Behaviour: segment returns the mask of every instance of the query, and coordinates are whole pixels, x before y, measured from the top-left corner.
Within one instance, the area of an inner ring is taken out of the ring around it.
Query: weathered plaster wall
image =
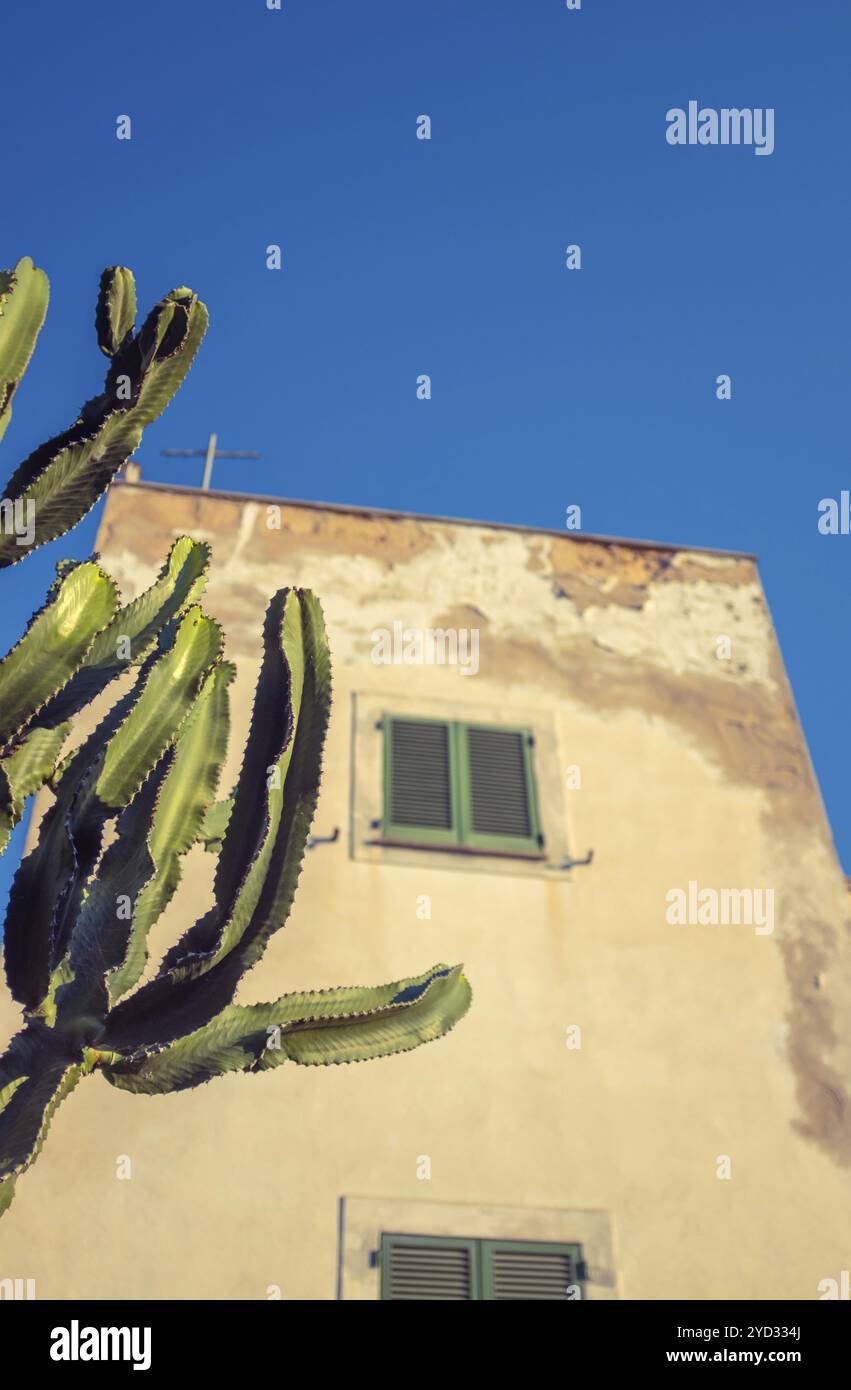
[[[851,1165],[851,977],[846,892],[754,564],[743,558],[283,504],[127,485],[110,493],[98,546],[128,598],[150,583],[173,537],[187,531],[215,545],[208,608],[224,623],[237,668],[231,784],[248,720],[265,598],[281,584],[311,585],[323,597],[335,664],[335,707],[315,833],[342,827],[342,839],[309,853],[293,917],[241,991],[245,1002],[300,988],[397,978],[440,960],[464,960],[476,994],[470,1016],[440,1044],[366,1067],[279,1070],[259,1078],[231,1077],[179,1096],[152,1099],[122,1095],[98,1078],[79,1088],[58,1115],[45,1150],[0,1226],[0,1274],[37,1276],[40,1297],[264,1297],[270,1284],[291,1298],[335,1296],[338,1196],[608,1212],[614,1231],[621,1297],[817,1297],[817,1283],[848,1266]],[[578,855],[593,847],[594,864],[564,874],[552,865],[533,877],[422,856],[366,861],[352,844],[352,697],[449,703],[518,712],[538,709],[555,732],[566,841]],[[774,887],[777,925],[769,937],[746,927],[668,926],[665,893],[692,880],[714,888]],[[371,632],[400,620],[408,627],[477,626],[481,670],[373,665]],[[154,936],[154,955],[206,906],[212,860],[193,850],[179,894]],[[582,767],[582,790],[567,790],[561,768]],[[131,1155],[133,1180],[116,1181],[115,1158]],[[581,1025],[582,1050],[566,1048],[565,1029]],[[731,1156],[732,1179],[716,1178],[717,1156]],[[415,915],[420,894],[432,897],[431,921]],[[431,1181],[416,1178],[418,1156],[431,1157]],[[11,1033],[15,1018],[4,996],[0,1027]],[[731,659],[718,659],[718,637],[730,637]]]

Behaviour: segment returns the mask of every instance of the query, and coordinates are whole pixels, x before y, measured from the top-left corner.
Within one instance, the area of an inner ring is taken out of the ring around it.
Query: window
[[[539,823],[532,758],[535,739],[528,729],[447,720],[400,718],[385,714],[381,723],[384,733],[384,815],[382,831],[385,841],[428,846],[446,846],[464,850],[541,857],[544,843]]]
[[[400,1198],[340,1196],[337,1295],[340,1300],[405,1300],[538,1299],[588,1302],[619,1299],[611,1212],[565,1207],[546,1208]],[[375,746],[375,724],[380,716],[382,701],[376,702],[370,726]],[[388,1180],[393,1182],[394,1161],[385,1166]]]
[[[579,1244],[384,1234],[380,1246],[381,1300],[501,1300],[580,1300],[584,1295],[585,1269]]]

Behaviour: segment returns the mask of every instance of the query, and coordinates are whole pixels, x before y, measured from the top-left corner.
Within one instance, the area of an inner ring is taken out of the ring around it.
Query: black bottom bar
[[[157,1379],[164,1373],[197,1384],[206,1373],[218,1380],[232,1357],[262,1379],[263,1369],[281,1365],[282,1348],[288,1348],[284,1362],[289,1373],[299,1372],[300,1348],[312,1358],[319,1348],[310,1315],[285,1302],[43,1302],[22,1300],[0,1301],[0,1334],[8,1354],[13,1347],[24,1350],[27,1378],[64,1380],[74,1373],[88,1378],[136,1371]],[[568,1368],[580,1358],[600,1374],[619,1369],[654,1372],[662,1367],[743,1366],[759,1372],[781,1365],[815,1373],[844,1364],[851,1334],[848,1300],[810,1302],[594,1302],[565,1304],[533,1325],[535,1341],[514,1344],[528,1358],[556,1354]],[[326,1305],[320,1317],[325,1334],[336,1327],[356,1345],[378,1332],[382,1339],[428,1327],[434,1341],[424,1356],[442,1358],[438,1328],[446,1329],[445,1314],[437,1324],[433,1306],[403,1316],[364,1310],[359,1315]],[[496,1355],[512,1336],[511,1324],[494,1324],[492,1337],[482,1343],[482,1325],[473,1319],[477,1360],[490,1347]],[[453,1319],[452,1334],[467,1329]],[[521,1320],[516,1330],[524,1337],[523,1314]]]

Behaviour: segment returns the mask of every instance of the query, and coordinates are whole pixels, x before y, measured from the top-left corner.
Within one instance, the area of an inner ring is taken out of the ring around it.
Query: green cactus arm
[[[12,271],[0,271],[0,440],[4,434],[11,418],[13,396],[27,367],[46,315],[49,296],[49,282],[44,272],[34,266],[29,257],[22,257]]]
[[[0,746],[9,744],[58,690],[67,683],[82,664],[96,636],[111,620],[118,605],[117,586],[95,562],[87,562],[67,571],[52,587],[45,606],[32,617],[25,633],[0,664]]]
[[[7,984],[13,997],[28,1010],[35,1010],[46,995],[49,983],[54,920],[63,897],[72,887],[76,868],[74,843],[70,828],[75,801],[80,794],[80,787],[71,790],[67,785],[62,794],[42,819],[37,843],[21,861],[13,879],[7,907],[3,936],[4,961]]]
[[[167,1042],[206,1023],[230,1002],[240,977],[260,958],[271,935],[284,925],[291,908],[318,793],[322,749],[331,705],[330,660],[321,609],[312,593],[283,590],[269,604],[264,627],[264,651],[244,759],[217,868],[213,908],[192,927],[166,956],[157,977],[114,1008],[107,1022],[107,1044],[120,1049],[150,1042]]]
[[[314,712],[303,698],[309,658],[306,643],[305,611],[297,593],[291,590],[284,596],[280,634],[274,648],[285,677],[283,741],[279,750],[275,748],[266,769],[263,822],[258,826],[256,806],[257,790],[256,765],[247,749],[243,772],[236,789],[234,811],[222,844],[216,880],[216,898],[226,908],[215,942],[203,961],[191,960],[186,967],[189,974],[205,973],[244,939],[274,868],[277,833],[283,822],[287,780],[300,732],[304,730],[302,710],[307,721]],[[246,815],[246,793],[255,804],[254,824]],[[255,704],[252,723],[266,718],[263,705]],[[318,759],[315,776],[307,779],[318,791]],[[181,978],[181,966],[175,965],[175,978]],[[280,730],[272,730],[272,739],[280,739]],[[267,735],[264,730],[261,741],[267,747]],[[281,858],[292,861],[293,855],[285,853]]]
[[[173,290],[155,307],[135,337],[128,338],[113,357],[102,394],[85,404],[72,427],[39,447],[16,470],[5,487],[4,496],[14,503],[34,503],[34,542],[25,552],[11,533],[0,534],[0,568],[17,563],[24,554],[71,529],[89,511],[140,442],[144,428],[162,413],[188,372],[208,325],[207,309],[190,290]]]
[[[59,754],[70,729],[70,722],[48,729],[34,728],[10,756],[0,762],[2,773],[0,780],[0,854],[4,851],[12,831],[19,822],[27,798],[38,790],[51,776],[56,766]]]
[[[55,1021],[59,1031],[80,1016],[104,1019],[111,1001],[135,985],[145,966],[147,934],[175,893],[181,877],[181,858],[195,842],[205,809],[215,794],[220,768],[227,750],[229,687],[236,670],[230,663],[220,663],[209,672],[168,753],[118,818],[115,839],[106,850],[94,878],[90,880],[71,935],[68,967],[59,983],[68,985],[57,998]]]
[[[39,713],[37,723],[48,726],[71,718],[103,691],[114,678],[147,658],[166,625],[198,602],[205,586],[210,555],[209,545],[182,536],[174,545],[154,584],[116,613],[109,625],[96,636],[80,668]]]
[[[259,1072],[289,1060],[304,1065],[322,1065],[369,1060],[405,1051],[442,1037],[461,1019],[469,1007],[472,993],[460,966],[437,965],[422,975],[379,987],[351,987],[285,995],[275,1003],[228,1007],[201,1029],[176,1041],[162,1050],[104,1067],[104,1074],[115,1087],[143,1094],[157,1094],[191,1088],[229,1071]]]
[[[15,1077],[1,1087],[0,1088],[0,1114],[19,1086],[23,1084],[26,1079],[25,1075],[20,1075]]]
[[[234,796],[226,799],[216,802],[209,806],[203,818],[199,832],[198,839],[209,852],[219,854],[226,829],[232,813],[234,804]]]
[[[187,375],[208,326],[208,313],[206,307],[189,288],[181,287],[171,291],[152,311],[138,335],[139,350],[143,361],[150,363],[140,374],[140,388],[133,409],[137,422],[144,428],[161,415]]]
[[[198,603],[206,585],[210,559],[210,545],[182,535],[174,544],[154,583],[119,611],[110,627],[96,639],[87,662],[91,667],[110,666],[115,659],[114,644],[119,636],[128,638],[131,647],[130,663],[138,664],[148,655],[153,644],[167,622],[181,615],[189,607]]]
[[[271,662],[260,673],[246,753],[218,863],[215,887],[216,901],[223,910],[209,951],[199,957],[193,941],[188,957],[180,944],[166,963],[175,980],[204,973],[235,952],[246,970],[259,959],[271,934],[282,926],[290,911],[318,793],[323,748],[332,699],[330,657],[321,606],[310,591],[286,591],[279,608],[271,604],[265,651]]]
[[[221,628],[193,606],[170,631],[171,645],[152,654],[140,673],[135,687],[120,700],[82,746],[66,760],[55,780],[56,801],[42,820],[38,843],[20,865],[12,884],[6,918],[4,946],[7,980],[13,996],[28,1009],[36,1009],[47,993],[50,972],[65,955],[72,926],[83,900],[86,883],[100,852],[106,821],[124,809],[171,746],[210,669],[220,660]]]
[[[67,954],[54,969],[40,1016],[59,1032],[74,1034],[81,1019],[104,1020],[108,1009],[107,975],[123,962],[132,930],[138,898],[155,871],[149,845],[149,834],[161,790],[173,762],[173,748],[169,750],[116,820],[115,837],[105,850],[93,877],[89,880],[68,936]]]
[[[43,728],[37,725],[29,732],[13,753],[3,760],[3,765],[16,796],[22,801],[36,792],[51,776],[58,762],[59,754],[71,728],[71,721],[49,728]]]
[[[196,606],[189,609],[179,624],[173,646],[162,659],[154,662],[139,697],[127,718],[108,742],[101,770],[94,787],[94,795],[106,806],[117,810],[126,805],[173,740],[199,690],[204,676],[221,657],[222,633],[220,626]]]
[[[70,954],[67,950],[57,965],[50,970],[49,981],[47,990],[37,1009],[29,1015],[32,1019],[37,1017],[53,1029],[56,1023],[59,993],[62,987],[73,982],[74,977],[70,964]]]
[[[23,809],[23,802],[16,796],[15,789],[1,761],[0,763],[0,855],[5,850],[15,826],[19,823]]]
[[[56,672],[54,683],[62,680],[62,672],[74,672],[31,717],[31,726],[20,747],[0,762],[7,775],[7,783],[0,782],[0,854],[21,815],[24,801],[54,774],[57,756],[68,732],[68,721],[105,689],[111,680],[148,656],[166,625],[196,603],[204,588],[209,562],[209,545],[182,536],[174,545],[154,584],[113,616],[97,633],[74,671],[74,650],[80,647],[79,631],[70,633],[72,643],[63,644],[53,665],[49,667],[50,649],[44,642],[45,613],[33,619],[26,635],[30,654],[47,671]],[[57,566],[59,574],[47,603],[57,605],[57,593],[64,594],[66,610],[69,587],[80,584],[80,567],[68,562]],[[27,653],[16,648],[0,666],[0,686],[7,666],[25,659]],[[54,605],[54,630],[62,628],[61,615]],[[24,684],[31,705],[37,687]],[[87,616],[85,604],[78,611],[78,628]],[[88,608],[95,597],[95,585],[89,585]]]
[[[102,272],[97,303],[95,324],[99,347],[103,353],[111,358],[116,355],[136,324],[137,300],[134,275],[127,267],[111,266]]]
[[[132,922],[123,958],[105,980],[112,1004],[137,983],[146,965],[148,933],[175,893],[181,877],[181,858],[198,839],[199,828],[214,797],[227,748],[229,725],[229,686],[235,675],[235,667],[223,662],[210,673],[177,739],[173,761],[168,770],[154,808],[147,843],[152,873],[134,899]]]
[[[42,1149],[54,1113],[85,1072],[82,1059],[78,1062],[63,1055],[49,1031],[37,1025],[24,1028],[12,1041],[0,1061],[0,1208],[0,1216],[8,1209],[13,1196],[17,1177],[31,1165]]]

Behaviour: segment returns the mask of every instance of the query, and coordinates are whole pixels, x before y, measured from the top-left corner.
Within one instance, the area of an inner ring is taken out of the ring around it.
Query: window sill
[[[465,857],[480,857],[506,859],[541,864],[548,860],[548,855],[542,851],[505,850],[438,842],[430,842],[402,839],[375,837],[363,841],[364,845],[383,848],[394,848],[432,852],[440,852]]]

